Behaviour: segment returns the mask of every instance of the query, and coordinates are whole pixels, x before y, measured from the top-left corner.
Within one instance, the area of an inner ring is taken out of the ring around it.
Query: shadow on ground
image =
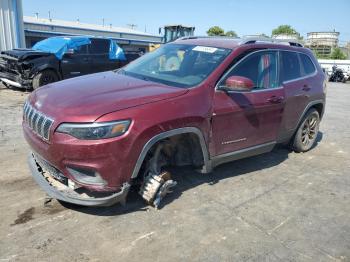
[[[189,189],[194,188],[202,184],[206,184],[214,186],[226,178],[238,176],[279,165],[281,163],[286,160],[291,152],[286,146],[277,145],[273,151],[257,156],[235,161],[218,166],[211,174],[201,174],[197,172],[190,167],[184,167],[171,170],[172,178],[179,183],[174,189],[173,193],[166,196],[161,203],[160,208],[170,203],[180,197],[183,192]],[[80,212],[93,215],[102,216],[114,216],[139,211],[146,211],[150,208],[138,194],[137,188],[132,188],[129,193],[126,205],[123,206],[118,204],[110,207],[84,207],[62,202],[60,203],[65,207]],[[319,132],[316,142],[312,149],[323,139],[323,133]]]

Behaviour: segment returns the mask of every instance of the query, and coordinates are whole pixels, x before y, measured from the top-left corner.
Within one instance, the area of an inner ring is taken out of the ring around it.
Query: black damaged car
[[[124,54],[124,51],[116,44],[115,40],[103,38],[95,38],[83,36],[64,36],[60,37],[52,37],[41,41],[37,43],[30,49],[16,49],[0,52],[0,81],[8,87],[12,86],[20,88],[31,89],[35,89],[39,87],[50,83],[69,78],[88,74],[116,69],[139,57],[139,54]]]

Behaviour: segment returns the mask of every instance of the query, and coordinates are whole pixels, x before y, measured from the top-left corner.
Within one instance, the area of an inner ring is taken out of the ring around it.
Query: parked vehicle
[[[311,51],[294,42],[289,45],[249,39],[239,40],[216,38],[198,38],[192,37],[167,44],[152,52],[145,55],[119,70],[101,73],[72,80],[66,80],[43,87],[33,92],[24,105],[23,131],[32,151],[29,157],[29,164],[34,179],[51,197],[75,204],[90,206],[107,206],[119,202],[124,202],[131,186],[139,186],[141,196],[149,203],[157,207],[164,196],[175,184],[168,170],[172,166],[191,165],[206,174],[219,164],[271,151],[277,143],[288,143],[295,152],[306,152],[315,145],[321,120],[325,107],[326,77]]]
[[[123,50],[118,46],[114,40],[102,38],[95,38],[83,36],[72,37],[54,37],[43,40],[34,45],[32,49],[15,49],[1,52],[0,57],[0,79],[5,85],[28,89],[35,89],[43,85],[51,83],[60,80],[87,74],[117,69],[131,61],[129,56],[125,56]]]
[[[338,68],[335,66],[333,66],[332,70],[332,74],[330,75],[329,80],[331,82],[340,82],[345,83],[347,79],[342,69]]]

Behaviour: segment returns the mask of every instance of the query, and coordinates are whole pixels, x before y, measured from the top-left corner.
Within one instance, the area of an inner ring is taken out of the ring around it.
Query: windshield
[[[227,49],[201,46],[174,44],[167,44],[152,52],[147,54],[126,66],[120,73],[142,79],[156,82],[178,87],[191,87],[197,85],[207,78],[212,71],[227,57],[231,50]]]

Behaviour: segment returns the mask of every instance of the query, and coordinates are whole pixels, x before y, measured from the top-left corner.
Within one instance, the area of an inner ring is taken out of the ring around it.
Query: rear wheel
[[[320,117],[318,111],[315,109],[310,109],[304,117],[294,137],[292,145],[292,149],[296,152],[305,152],[311,149],[315,142],[318,134],[319,129]]]
[[[34,90],[44,85],[58,81],[58,77],[56,73],[54,71],[50,70],[45,70],[38,73],[38,74],[34,76],[33,81],[33,88]]]

